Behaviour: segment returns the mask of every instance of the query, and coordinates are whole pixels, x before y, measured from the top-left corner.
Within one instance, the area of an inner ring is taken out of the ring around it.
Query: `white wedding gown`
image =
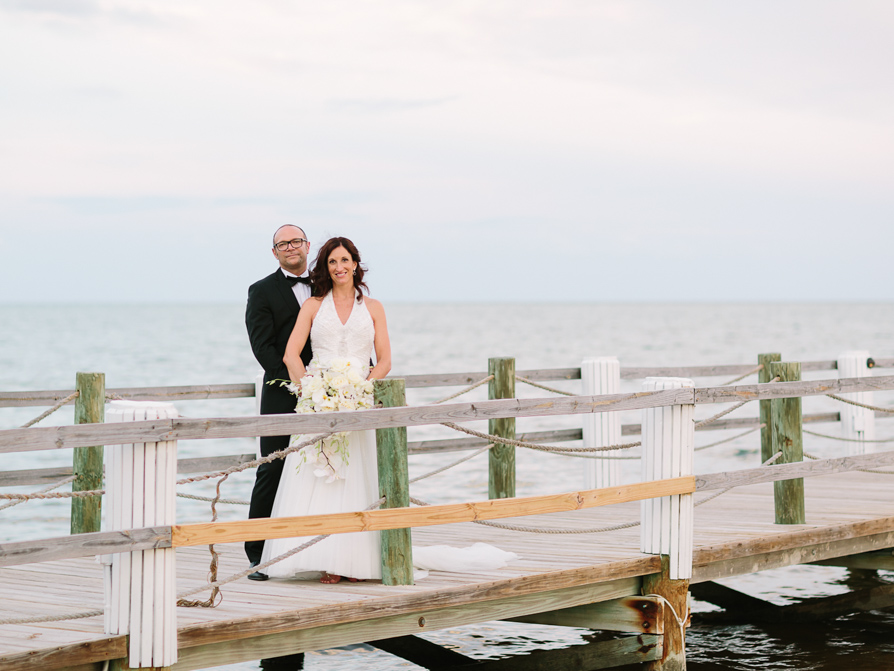
[[[271,517],[299,516],[364,510],[378,499],[377,461],[375,431],[353,431],[348,433],[348,464],[338,468],[339,479],[329,482],[315,475],[313,462],[304,463],[302,453],[296,452],[287,456],[272,511]],[[324,572],[359,579],[381,579],[380,532],[359,532],[332,535],[284,560],[270,566],[265,572],[272,577],[299,577],[303,574]],[[310,335],[314,358],[325,369],[334,358],[346,359],[367,373],[374,344],[374,325],[365,302],[355,303],[345,325],[340,322],[331,293],[325,296],[313,322]],[[261,561],[265,562],[310,540],[304,537],[266,540]]]
[[[272,511],[271,517],[300,516],[365,510],[379,498],[375,431],[348,431],[348,464],[337,468],[339,479],[330,482],[314,474],[314,465],[310,459],[306,464],[300,451],[287,455]],[[358,532],[331,535],[314,545],[268,567],[265,572],[270,576],[283,578],[315,576],[322,572],[358,579],[381,579],[380,532]],[[374,325],[365,302],[355,303],[346,324],[341,324],[330,293],[325,297],[313,322],[310,335],[314,359],[325,369],[336,358],[347,360],[367,373],[374,342]],[[414,566],[422,571],[416,573],[416,579],[424,578],[428,570],[467,572],[502,568],[518,556],[483,543],[476,543],[470,547],[460,548],[445,546],[413,547]],[[265,540],[261,564],[308,541],[307,537]]]

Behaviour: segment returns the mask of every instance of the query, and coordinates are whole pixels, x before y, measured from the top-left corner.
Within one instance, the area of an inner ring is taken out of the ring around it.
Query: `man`
[[[295,225],[283,225],[274,233],[272,251],[280,266],[276,271],[249,287],[246,314],[246,325],[253,353],[264,370],[264,383],[261,398],[261,414],[282,414],[294,411],[297,400],[288,390],[277,383],[269,386],[268,380],[289,380],[289,373],[283,361],[286,345],[295,323],[301,306],[311,294],[307,268],[307,258],[309,243],[303,230]],[[285,460],[278,459],[258,467],[249,510],[249,519],[270,517]],[[262,457],[287,448],[290,436],[261,437],[260,442]],[[252,567],[260,562],[264,544],[262,540],[245,542],[245,550]],[[301,354],[306,366],[311,360],[310,339]],[[247,576],[253,580],[267,580],[266,573],[255,572]]]

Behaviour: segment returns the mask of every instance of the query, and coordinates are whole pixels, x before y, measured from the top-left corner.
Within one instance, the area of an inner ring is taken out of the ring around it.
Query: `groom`
[[[274,233],[272,251],[279,264],[277,270],[249,287],[246,314],[246,324],[253,354],[265,371],[263,389],[261,395],[261,414],[281,414],[294,412],[297,400],[288,390],[277,383],[268,386],[268,380],[289,380],[289,373],[283,361],[286,345],[294,326],[301,306],[311,295],[307,266],[309,243],[303,230],[295,225],[283,225]],[[278,459],[258,466],[248,514],[250,519],[270,517],[285,460]],[[262,456],[288,448],[290,435],[261,437],[260,442]],[[260,562],[264,544],[262,540],[245,542],[245,550],[252,567]],[[301,354],[306,366],[311,360],[310,339]],[[267,580],[267,574],[255,572],[247,576],[253,580]]]

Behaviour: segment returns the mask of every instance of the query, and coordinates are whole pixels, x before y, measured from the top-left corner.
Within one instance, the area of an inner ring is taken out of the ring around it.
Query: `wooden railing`
[[[894,464],[894,452],[768,466],[742,471],[694,476],[692,470],[695,425],[691,418],[694,405],[797,398],[820,395],[894,390],[894,375],[697,388],[679,379],[653,383],[654,391],[617,394],[495,400],[412,407],[385,407],[364,411],[201,419],[173,418],[102,424],[0,430],[0,453],[80,448],[92,446],[164,443],[184,439],[230,438],[356,430],[378,430],[456,422],[615,412],[625,410],[643,410],[643,472],[656,474],[641,483],[532,497],[508,498],[413,508],[405,504],[396,508],[315,516],[131,528],[35,541],[0,544],[0,567],[65,558],[143,551],[147,552],[194,545],[332,533],[399,530],[467,521],[491,520],[581,509],[632,501],[654,501],[643,509],[642,551],[669,556],[666,580],[687,580],[692,566],[692,493],[760,482],[775,482]],[[387,462],[405,466],[408,448],[405,436],[389,439]],[[389,562],[408,562],[411,557],[409,532],[405,534]],[[389,575],[413,575],[409,571],[390,565]],[[661,471],[661,462],[677,464],[675,472]],[[662,457],[670,451],[676,456],[668,461]],[[173,489],[173,471],[166,486]],[[723,370],[722,375],[747,372]],[[674,412],[655,412],[666,407]]]

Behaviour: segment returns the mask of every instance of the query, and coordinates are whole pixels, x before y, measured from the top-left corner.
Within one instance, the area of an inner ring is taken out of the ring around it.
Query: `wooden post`
[[[801,398],[771,399],[769,418],[770,422],[772,455],[782,451],[782,456],[773,463],[777,464],[799,462],[803,461],[802,410]],[[774,482],[775,520],[777,524],[805,524],[804,478],[802,478]],[[773,362],[769,366],[771,378],[779,376],[781,382],[799,381],[801,377],[800,363]]]
[[[664,609],[664,646],[661,659],[646,663],[646,668],[655,671],[678,671],[686,668],[684,630],[677,618],[685,623],[688,618],[688,592],[692,571],[693,529],[693,500],[691,493],[641,501],[641,548],[644,553],[661,555],[662,573],[643,577],[643,595],[663,597],[669,606]],[[642,410],[642,441],[643,445],[642,476],[644,481],[659,480],[693,474],[694,456],[694,404],[668,406]],[[681,378],[652,378],[644,380],[643,391],[653,391],[694,387],[692,380]]]
[[[620,367],[617,357],[600,357],[583,360],[581,368],[583,395],[620,394]],[[620,412],[594,413],[583,416],[583,444],[589,447],[603,447],[621,443],[621,427]],[[621,484],[619,460],[609,459],[590,459],[584,469],[585,487],[589,489],[615,486]],[[612,450],[604,453],[600,456],[612,457],[621,455],[624,450]]]
[[[875,414],[872,410],[851,405],[842,404],[840,412],[843,437],[856,441],[875,440]],[[843,378],[864,377],[872,376],[872,372],[868,365],[869,351],[850,351],[839,355],[838,362],[839,377]],[[842,396],[851,400],[869,405],[873,404],[873,392],[866,391],[849,394]],[[858,455],[866,453],[869,444],[865,442],[847,442],[848,455]]]
[[[105,378],[103,373],[88,373],[78,372],[76,376],[76,388],[79,394],[75,402],[75,424],[104,423],[105,393]],[[89,491],[103,489],[103,446],[80,447],[73,450],[73,472],[77,479],[72,482],[72,491]],[[102,497],[71,498],[71,518],[70,522],[71,534],[100,532]]]
[[[516,496],[515,460],[515,447],[508,445],[497,445],[489,450],[489,468],[488,491],[489,499],[511,498]],[[488,362],[488,373],[495,377],[488,383],[489,399],[500,399],[515,398],[515,358],[490,358]],[[489,433],[503,438],[516,439],[515,418],[489,419]]]
[[[392,508],[409,507],[409,489],[407,431],[406,426],[376,430],[379,495],[386,498],[381,508]],[[385,585],[413,585],[413,571],[411,528],[387,530],[381,532],[382,566],[382,580]],[[404,379],[375,380],[374,387],[375,407],[391,407],[406,406]]]
[[[114,635],[129,634],[127,664],[132,668],[145,667],[156,669],[169,667],[177,661],[177,646],[175,549],[168,548],[110,555],[105,571],[105,633]],[[107,492],[106,530],[123,530],[135,528],[172,525],[176,523],[175,505],[176,457],[177,441],[120,445],[112,445],[106,450]],[[107,415],[110,422],[117,422],[175,418],[179,416],[172,404],[156,402],[112,401]]]
[[[773,453],[771,441],[770,424],[770,400],[761,400],[759,403],[759,416],[762,427],[760,431],[761,439],[761,463],[772,457]],[[768,383],[773,377],[770,373],[770,363],[781,361],[781,353],[766,353],[758,355],[758,363],[764,366],[759,372],[758,383]]]

